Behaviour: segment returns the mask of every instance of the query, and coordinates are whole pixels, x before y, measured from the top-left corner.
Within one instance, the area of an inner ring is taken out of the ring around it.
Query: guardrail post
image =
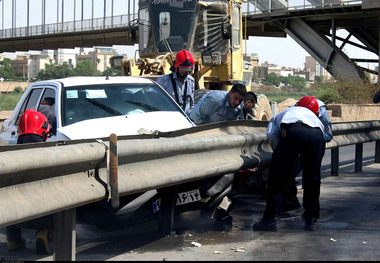
[[[363,143],[357,143],[355,147],[355,172],[362,172],[363,162]]]
[[[118,208],[119,206],[119,198],[118,177],[118,164],[117,143],[117,135],[113,133],[110,135],[109,150],[110,157],[109,160],[109,179],[110,185],[111,199],[111,203],[113,208]]]
[[[339,147],[333,147],[335,148],[331,148],[331,176],[338,176],[339,164]]]
[[[363,154],[363,143],[357,143],[355,149],[355,172],[362,172],[362,168]]]
[[[375,152],[375,163],[380,163],[380,141],[378,140],[376,141]]]
[[[174,187],[170,187],[163,189],[159,189],[157,190],[161,197],[160,213],[159,218],[159,230],[160,234],[165,235],[172,235],[173,233],[174,219],[176,202],[177,194],[177,186],[172,186]]]
[[[76,245],[76,207],[65,211],[59,212],[54,215],[54,261],[75,261]]]

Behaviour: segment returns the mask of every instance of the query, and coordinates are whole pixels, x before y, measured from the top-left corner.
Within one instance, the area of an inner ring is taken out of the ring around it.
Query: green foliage
[[[104,76],[121,76],[121,71],[119,71],[119,70],[108,67],[107,68],[105,71],[103,71],[101,75]]]
[[[71,76],[73,76],[73,65],[70,63],[65,62],[61,65],[56,65],[51,63],[49,64],[45,64],[45,69],[41,70],[38,74],[37,76],[37,80],[45,80],[54,79],[65,78]]]
[[[20,94],[21,93],[22,95],[23,91],[22,87],[18,86],[13,90],[13,92],[11,93],[16,94]]]
[[[263,84],[267,85],[271,85],[278,86],[280,85],[280,80],[278,76],[274,73],[269,73],[266,77],[264,81],[263,80]]]
[[[316,94],[316,90],[312,89],[303,89],[301,92],[293,90],[290,85],[288,86],[284,86],[280,88],[275,88],[271,86],[261,86],[257,88],[251,90],[257,93],[266,95],[269,101],[274,101],[278,103],[279,103],[289,98],[292,98],[298,100],[303,97],[306,96],[315,96]]]
[[[0,110],[13,110],[15,106],[21,97],[23,93],[16,93],[12,92],[4,95],[2,94],[0,94]]]
[[[303,78],[299,76],[293,76],[289,74],[287,77],[282,76],[278,76],[274,73],[269,73],[266,77],[266,78],[263,82],[264,85],[268,85],[279,86],[281,82],[283,84],[284,84],[285,88],[284,86],[285,91],[289,92],[296,91],[301,91],[305,88],[306,84],[306,80]]]
[[[94,65],[91,61],[85,60],[85,61],[78,63],[77,62],[76,68],[72,71],[74,72],[74,76],[100,76],[100,71],[99,73],[96,69],[95,71]]]
[[[372,103],[372,99],[374,94],[377,90],[376,86],[367,81],[364,81],[360,79],[352,79],[348,81],[325,81],[318,83],[314,85],[317,91],[317,97],[326,103],[334,103],[355,104]]]
[[[13,62],[11,59],[5,58],[1,61],[0,62],[0,77],[6,79],[13,79],[16,77],[13,66]]]

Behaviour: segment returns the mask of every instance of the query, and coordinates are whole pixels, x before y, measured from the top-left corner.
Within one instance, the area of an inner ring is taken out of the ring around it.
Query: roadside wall
[[[327,111],[332,122],[332,123],[343,122],[368,121],[380,120],[380,104],[353,104],[355,105],[347,104],[326,104]],[[276,105],[276,112],[277,113],[291,106],[297,102],[296,100],[290,98]],[[10,117],[13,111],[0,111],[0,129],[4,120]]]
[[[326,108],[332,123],[339,122],[348,122],[363,121],[367,121],[380,120],[380,104],[327,104]],[[276,112],[277,113],[291,106],[298,101],[294,99],[290,98],[276,105]]]
[[[20,87],[25,91],[29,83],[25,82],[14,82],[0,81],[0,91],[3,95],[4,94],[11,92],[17,87],[19,86]]]

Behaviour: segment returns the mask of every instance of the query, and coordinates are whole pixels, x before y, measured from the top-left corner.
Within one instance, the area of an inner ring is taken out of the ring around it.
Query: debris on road
[[[236,252],[244,252],[245,250],[245,248],[243,247],[238,247],[236,248],[231,248],[231,250],[234,250]]]
[[[201,247],[201,244],[197,242],[191,242],[192,245],[196,247]]]
[[[329,241],[336,242],[336,240],[332,238],[329,239],[331,240]]]

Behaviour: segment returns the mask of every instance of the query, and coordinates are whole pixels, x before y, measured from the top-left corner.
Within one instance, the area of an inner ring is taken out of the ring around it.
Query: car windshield
[[[99,118],[136,114],[155,111],[178,111],[182,113],[180,109],[161,88],[154,84],[124,84],[94,85],[68,87],[62,90],[62,126],[68,125],[85,120]]]

